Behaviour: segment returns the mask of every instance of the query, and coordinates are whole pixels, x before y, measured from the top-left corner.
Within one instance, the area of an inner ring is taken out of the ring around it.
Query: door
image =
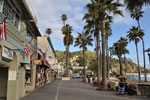
[[[0,100],[6,100],[7,94],[7,88],[8,74],[8,68],[2,67],[0,67]]]

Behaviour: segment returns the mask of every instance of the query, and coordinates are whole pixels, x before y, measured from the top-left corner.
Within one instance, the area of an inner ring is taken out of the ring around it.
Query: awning
[[[44,63],[44,65],[50,68],[50,65],[46,59],[42,56],[41,55],[41,59]]]

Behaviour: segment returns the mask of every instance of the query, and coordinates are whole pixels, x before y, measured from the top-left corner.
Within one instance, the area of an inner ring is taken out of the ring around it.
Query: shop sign
[[[27,57],[24,53],[20,53],[20,63],[29,64],[30,64],[30,57]]]
[[[13,52],[8,49],[4,47],[2,49],[2,59],[6,61],[12,61],[13,57]]]
[[[42,60],[32,60],[32,65],[42,65]]]

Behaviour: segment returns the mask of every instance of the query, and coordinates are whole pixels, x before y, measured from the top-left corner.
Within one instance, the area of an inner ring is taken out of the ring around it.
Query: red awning
[[[41,55],[41,59],[44,63],[44,65],[50,68],[50,65],[46,59],[42,56]]]

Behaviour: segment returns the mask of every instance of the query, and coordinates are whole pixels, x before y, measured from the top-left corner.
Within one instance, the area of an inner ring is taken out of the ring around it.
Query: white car
[[[73,73],[72,76],[72,78],[80,78],[80,77],[79,73]]]

